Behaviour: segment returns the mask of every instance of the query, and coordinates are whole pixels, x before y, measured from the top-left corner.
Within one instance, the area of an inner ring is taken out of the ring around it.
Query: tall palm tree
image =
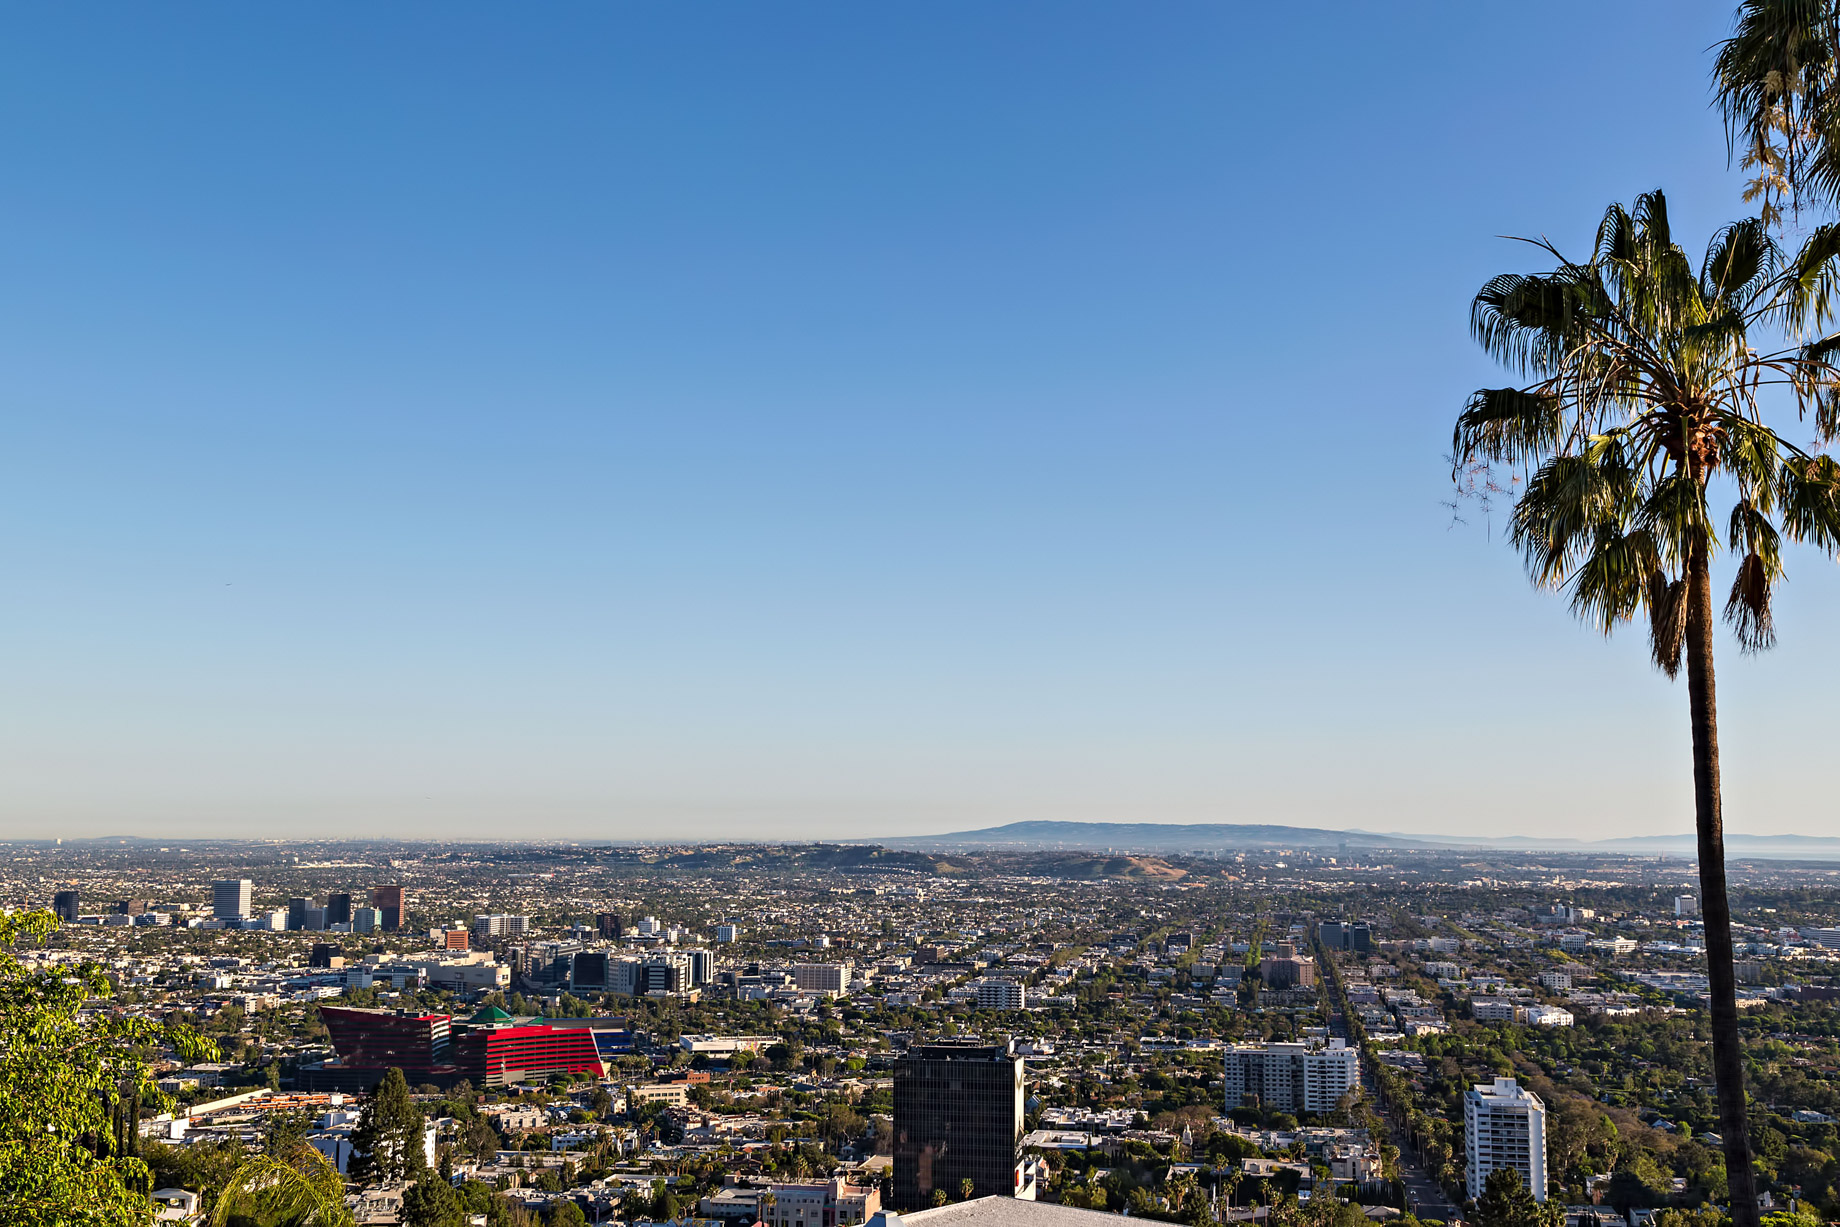
[[[1763,422],[1764,405],[1810,420],[1824,447],[1840,430],[1840,336],[1810,336],[1829,321],[1840,276],[1840,226],[1822,227],[1791,257],[1779,247],[1762,217],[1719,230],[1698,269],[1671,237],[1664,196],[1658,191],[1606,211],[1590,259],[1574,263],[1547,240],[1529,241],[1556,264],[1549,273],[1498,275],[1472,302],[1472,334],[1490,354],[1531,383],[1475,392],[1455,425],[1454,475],[1471,489],[1516,491],[1509,529],[1536,585],[1569,590],[1573,611],[1606,633],[1646,610],[1654,661],[1671,679],[1686,656],[1695,804],[1719,1116],[1735,1227],[1755,1227],[1758,1218],[1748,1136],[1724,857],[1713,643],[1712,563],[1724,547],[1739,556],[1724,613],[1744,651],[1762,650],[1774,642],[1770,596],[1783,574],[1783,538],[1840,553],[1840,467],[1825,451],[1799,448]],[[1730,502],[1729,514],[1714,518],[1713,499]],[[1499,468],[1518,475],[1514,486],[1497,480]]]

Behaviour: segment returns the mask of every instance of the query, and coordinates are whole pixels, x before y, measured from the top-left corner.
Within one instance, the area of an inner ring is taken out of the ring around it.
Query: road
[[[1422,1219],[1436,1219],[1450,1224],[1461,1220],[1461,1208],[1452,1204],[1442,1188],[1428,1174],[1411,1153],[1409,1140],[1393,1129],[1391,1114],[1381,1113],[1392,1133],[1392,1141],[1399,1151],[1397,1168],[1406,1192],[1407,1210]],[[1340,995],[1332,992],[1327,995],[1330,1036],[1346,1041],[1349,1037],[1345,1015],[1336,1005]],[[1370,1102],[1375,1102],[1375,1088],[1371,1071],[1364,1070],[1362,1076],[1363,1092]]]
[[[1445,1191],[1422,1167],[1412,1151],[1408,1138],[1393,1129],[1392,1141],[1399,1151],[1397,1168],[1406,1192],[1407,1210],[1422,1219],[1435,1219],[1449,1223],[1461,1220],[1461,1208],[1451,1203]],[[1371,1075],[1363,1073],[1364,1091],[1372,1098],[1374,1091]],[[1392,1131],[1392,1115],[1381,1113]]]

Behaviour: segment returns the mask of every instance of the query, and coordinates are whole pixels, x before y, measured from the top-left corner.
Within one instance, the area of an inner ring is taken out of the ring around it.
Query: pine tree
[[[424,1150],[424,1121],[421,1113],[411,1099],[409,1089],[401,1069],[392,1067],[386,1074],[365,1104],[351,1138],[353,1149],[349,1170],[354,1180],[378,1183],[392,1183],[414,1178],[426,1165]]]
[[[1512,1168],[1497,1168],[1488,1175],[1483,1192],[1475,1202],[1475,1221],[1479,1227],[1539,1227],[1541,1217],[1539,1205],[1524,1184],[1518,1171]]]
[[[467,1217],[467,1206],[449,1180],[443,1180],[440,1175],[423,1165],[415,1181],[404,1192],[402,1220],[406,1227],[462,1227]]]

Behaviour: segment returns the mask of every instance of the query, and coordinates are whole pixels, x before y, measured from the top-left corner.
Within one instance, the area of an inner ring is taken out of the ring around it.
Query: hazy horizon
[[[1472,388],[1505,382],[1466,336],[1469,296],[1531,256],[1499,235],[1537,233],[1582,250],[1607,204],[1661,185],[1689,251],[1746,208],[1707,94],[1708,51],[1732,18],[1720,3],[1281,10],[1040,4],[844,9],[403,6],[386,9],[18,9],[6,16],[0,79],[0,362],[0,838],[156,833],[157,837],[891,838],[1036,819],[1266,823],[1434,834],[1534,829],[1586,840],[1691,829],[1686,691],[1652,669],[1640,629],[1607,642],[1539,592],[1480,508],[1449,509],[1449,429]],[[1726,822],[1733,832],[1817,834],[1835,825],[1828,775],[1840,571],[1797,547],[1776,610],[1780,647],[1753,659],[1718,637]],[[1597,89],[1503,90],[1553,72],[1618,86],[1616,123]]]

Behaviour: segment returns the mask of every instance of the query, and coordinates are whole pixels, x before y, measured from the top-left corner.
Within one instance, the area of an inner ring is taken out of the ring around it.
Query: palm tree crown
[[[1678,670],[1686,622],[1685,582],[1695,556],[1728,547],[1741,555],[1725,609],[1743,647],[1754,650],[1772,644],[1771,594],[1782,575],[1782,538],[1840,551],[1840,468],[1830,456],[1797,446],[1763,422],[1763,401],[1779,390],[1826,443],[1840,432],[1840,336],[1758,352],[1751,334],[1772,327],[1785,340],[1827,320],[1840,252],[1840,227],[1823,227],[1790,260],[1757,218],[1734,223],[1717,233],[1698,269],[1671,237],[1664,195],[1658,191],[1607,210],[1589,261],[1572,263],[1545,239],[1534,243],[1558,263],[1549,274],[1504,274],[1489,281],[1472,303],[1472,332],[1490,355],[1534,380],[1526,386],[1478,390],[1457,422],[1452,449],[1459,469],[1505,465],[1527,474],[1512,514],[1512,536],[1537,584],[1570,588],[1575,611],[1607,632],[1646,607],[1656,662],[1671,676]],[[1730,495],[1729,514],[1715,517],[1710,501],[1716,490]]]

